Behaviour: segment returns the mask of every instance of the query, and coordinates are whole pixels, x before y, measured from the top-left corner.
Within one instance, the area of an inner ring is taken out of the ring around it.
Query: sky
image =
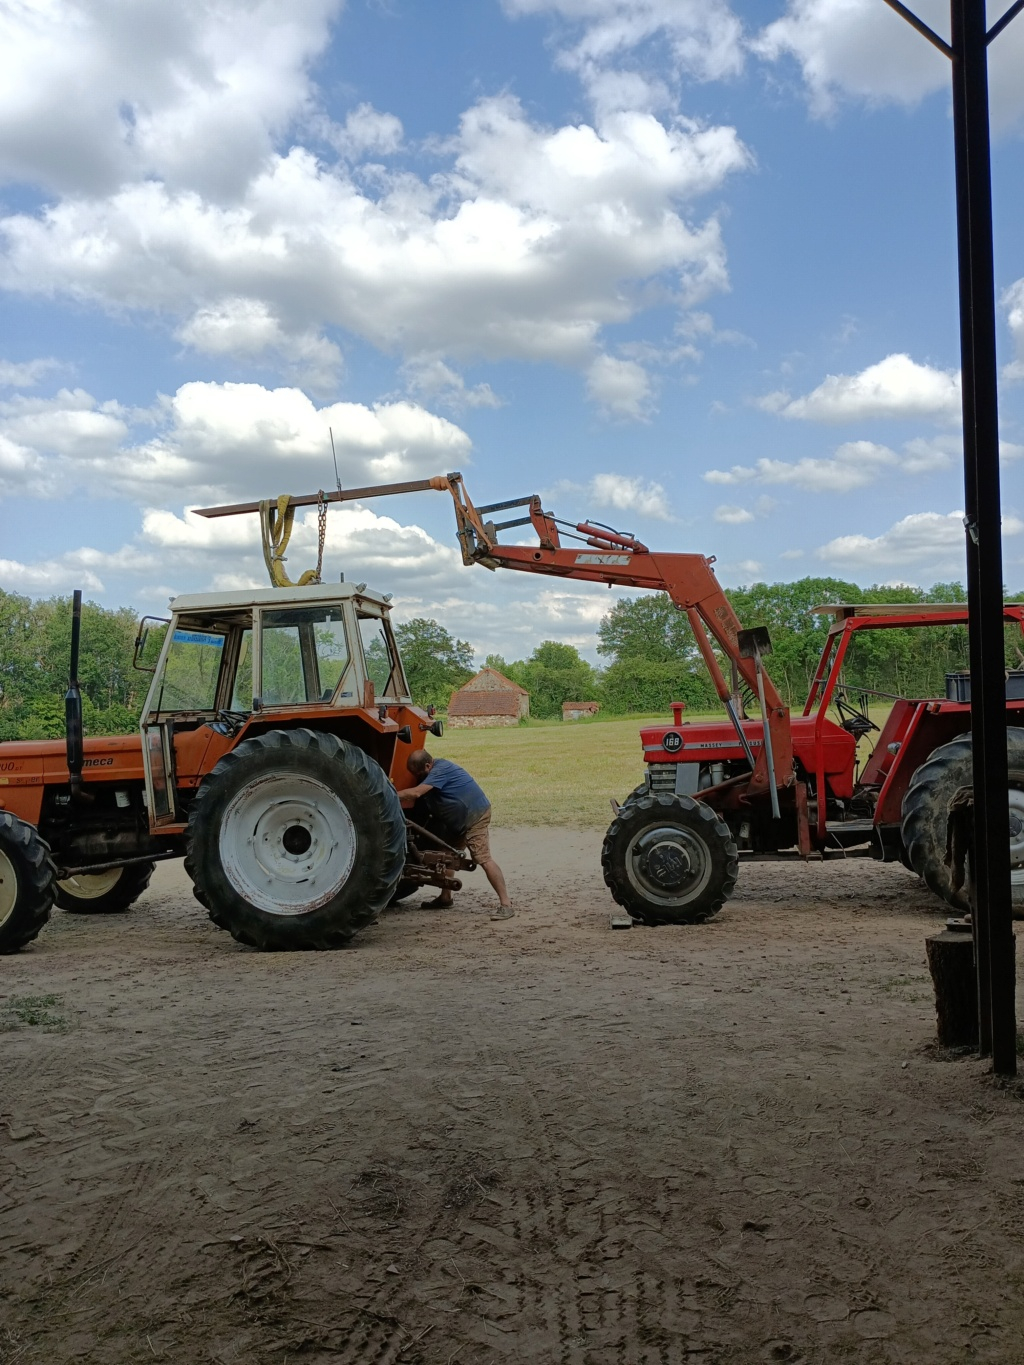
[[[190,508],[333,487],[332,430],[342,484],[352,487],[460,470],[478,504],[536,493],[560,516],[616,525],[657,549],[712,554],[725,587],[819,575],[922,586],[964,577],[956,255],[948,62],[878,0],[189,0],[1,0],[0,18],[0,588],[41,598],[80,587],[96,602],[160,612],[172,593],[264,584],[256,517],[203,521]],[[432,616],[483,655],[525,656],[545,638],[570,642],[592,658],[610,590],[462,566],[447,497],[428,492],[331,510],[323,572],[393,593],[397,617]],[[1005,579],[1024,586],[1024,16],[990,47]],[[294,577],[316,562],[315,513],[298,517],[287,564]],[[917,0],[917,13],[948,37],[948,5]]]

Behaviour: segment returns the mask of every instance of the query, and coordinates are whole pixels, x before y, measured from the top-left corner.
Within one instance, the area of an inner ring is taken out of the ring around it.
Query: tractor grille
[[[659,764],[648,766],[650,792],[657,794],[662,793],[674,794],[676,778],[675,764]]]

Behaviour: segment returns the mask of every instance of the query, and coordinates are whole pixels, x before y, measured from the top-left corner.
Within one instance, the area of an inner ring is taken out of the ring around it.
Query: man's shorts
[[[492,813],[490,807],[466,832],[464,837],[466,846],[469,850],[475,862],[479,864],[490,860],[491,856],[489,842],[489,830]]]

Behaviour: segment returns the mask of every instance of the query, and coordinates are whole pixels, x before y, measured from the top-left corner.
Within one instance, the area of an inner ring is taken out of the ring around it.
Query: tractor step
[[[857,819],[859,820],[831,821],[826,822],[826,834],[835,844],[844,849],[869,842],[873,836],[874,824],[871,819]]]

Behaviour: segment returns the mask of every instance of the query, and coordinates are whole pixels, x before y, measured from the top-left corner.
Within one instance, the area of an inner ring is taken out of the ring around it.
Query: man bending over
[[[454,845],[467,847],[476,863],[481,867],[499,899],[499,907],[491,916],[492,920],[505,920],[514,914],[501,869],[491,855],[489,841],[491,806],[482,789],[462,767],[447,759],[435,759],[423,749],[412,752],[408,760],[408,767],[418,785],[398,791],[400,799],[411,799],[419,803],[435,833]],[[431,905],[439,909],[452,904],[451,890],[444,889]]]

